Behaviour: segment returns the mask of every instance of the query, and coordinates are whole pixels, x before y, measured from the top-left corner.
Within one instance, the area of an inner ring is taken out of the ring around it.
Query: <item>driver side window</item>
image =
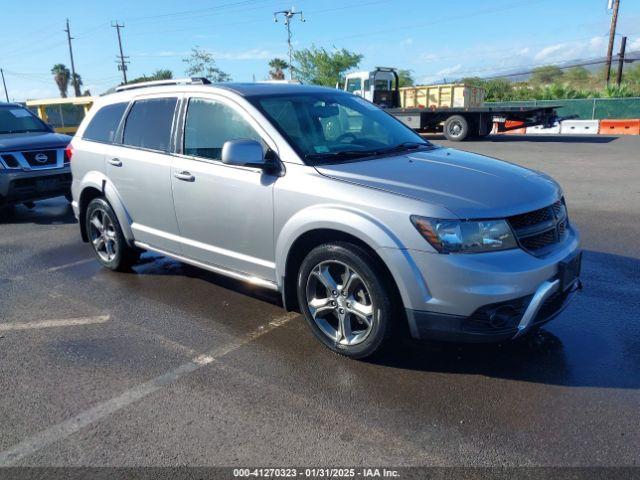
[[[192,98],[189,102],[185,121],[184,142],[184,154],[199,157],[217,160],[221,159],[222,148],[225,142],[230,140],[249,139],[258,141],[265,145],[260,136],[250,124],[234,109],[218,101],[206,99]]]

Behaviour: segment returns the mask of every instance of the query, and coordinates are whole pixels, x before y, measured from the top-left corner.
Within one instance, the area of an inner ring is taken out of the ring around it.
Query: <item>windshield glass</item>
[[[47,132],[51,130],[38,118],[28,110],[22,107],[9,105],[7,106],[0,106],[0,134],[38,132]]]
[[[258,96],[250,99],[272,122],[307,163],[330,162],[382,154],[394,151],[431,146],[432,145],[403,124],[371,103],[357,96],[341,93],[322,92],[281,95]]]

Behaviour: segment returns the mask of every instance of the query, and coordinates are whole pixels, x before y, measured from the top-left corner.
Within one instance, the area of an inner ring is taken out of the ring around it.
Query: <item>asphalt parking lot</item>
[[[347,360],[331,353],[315,341],[300,317],[282,310],[275,295],[148,253],[133,274],[112,273],[99,267],[88,246],[82,243],[70,208],[63,199],[41,202],[31,211],[21,205],[3,215],[0,225],[0,465],[63,466],[133,466],[220,465],[231,466],[464,465],[469,466],[538,465],[640,465],[640,137],[520,137],[507,135],[453,145],[548,172],[564,186],[570,217],[583,234],[585,288],[572,305],[533,339],[515,344],[481,346],[403,342],[396,350],[373,362]],[[433,142],[451,145],[436,136]]]

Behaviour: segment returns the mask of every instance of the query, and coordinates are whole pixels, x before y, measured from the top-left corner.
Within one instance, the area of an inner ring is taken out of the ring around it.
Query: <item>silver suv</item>
[[[101,264],[119,271],[135,263],[141,251],[149,250],[280,293],[285,307],[302,312],[315,336],[331,350],[357,359],[374,353],[405,325],[414,338],[474,341],[504,341],[531,332],[560,312],[579,287],[580,254],[578,233],[569,221],[561,187],[546,175],[491,158],[435,146],[374,105],[348,93],[319,87],[284,84],[210,84],[205,79],[126,86],[97,101],[72,141],[73,207],[79,220],[83,239],[91,244]]]

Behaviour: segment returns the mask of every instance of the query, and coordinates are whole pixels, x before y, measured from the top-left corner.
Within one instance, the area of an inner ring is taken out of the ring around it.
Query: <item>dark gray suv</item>
[[[71,175],[68,155],[65,154],[65,149],[71,140],[69,136],[55,133],[52,128],[27,109],[18,104],[0,104],[0,207],[18,203],[29,204],[34,201],[65,195],[70,200]]]

